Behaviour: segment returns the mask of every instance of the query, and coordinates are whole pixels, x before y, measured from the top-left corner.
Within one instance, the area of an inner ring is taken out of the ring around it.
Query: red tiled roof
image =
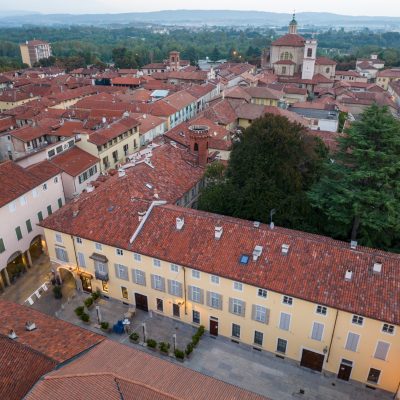
[[[0,334],[0,398],[4,400],[18,400],[22,399],[41,377],[52,370],[57,366],[56,362],[34,350],[20,343]]]
[[[116,77],[112,79],[112,84],[114,85],[133,86],[138,86],[142,83],[141,82],[140,78],[132,77]]]
[[[283,97],[283,93],[279,91],[265,87],[249,87],[244,89],[252,98],[257,98],[268,99],[279,100]]]
[[[196,98],[189,93],[185,90],[184,90],[169,95],[162,100],[160,100],[175,108],[176,110],[180,110],[193,103],[196,101]]]
[[[67,361],[98,343],[102,341],[104,337],[61,320],[49,316],[29,307],[2,300],[0,302],[0,334],[7,335],[12,328],[19,337],[14,341],[40,353],[57,363],[61,363]],[[27,321],[33,321],[36,325],[36,329],[32,331],[26,331],[25,326]]]
[[[55,164],[59,169],[65,172],[70,176],[75,177],[82,173],[92,166],[98,163],[99,159],[83,150],[75,146],[74,147],[62,153],[51,159],[51,163]]]
[[[44,182],[57,175],[61,172],[59,168],[51,163],[47,160],[45,160],[38,163],[31,165],[26,168],[26,171],[34,175],[40,182]]]
[[[400,255],[358,246],[354,251],[349,244],[320,236],[282,228],[271,229],[265,224],[256,229],[251,222],[169,205],[154,208],[130,250],[136,252],[195,269],[302,299],[390,323],[400,325],[400,314],[398,310],[398,304],[400,281]],[[252,254],[255,245],[263,245],[263,255],[256,262],[251,261],[245,267],[238,262],[242,254]],[[382,263],[382,273],[372,274],[372,268],[377,259]],[[220,240],[215,240],[214,235],[215,226],[223,226],[223,234]],[[176,230],[175,223],[177,217],[184,218],[185,224],[182,231]],[[354,273],[351,281],[345,281],[345,272],[349,269]],[[288,255],[282,254],[282,244],[290,245]]]
[[[377,75],[379,77],[396,78],[400,78],[400,69],[387,69],[385,70],[379,71]]]
[[[279,46],[298,47],[303,47],[305,44],[305,38],[297,34],[287,34],[283,36],[272,42],[272,46]]]
[[[218,380],[137,350],[109,340],[105,340],[85,355],[46,376],[27,396],[26,400],[67,400],[81,398],[83,389],[85,400],[139,400],[208,400],[212,399],[225,400],[267,400],[263,396],[256,394]]]
[[[0,188],[7,188],[7,190],[0,190],[0,208],[7,204],[43,183],[59,172],[59,170],[54,166],[49,169],[47,163],[43,163],[43,171],[36,167],[25,169],[12,161],[7,161],[0,164]]]

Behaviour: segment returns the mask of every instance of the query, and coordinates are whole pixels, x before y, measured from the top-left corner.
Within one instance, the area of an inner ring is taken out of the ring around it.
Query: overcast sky
[[[244,1],[220,0],[185,1],[179,0],[150,0],[146,1],[134,0],[39,0],[35,1],[29,0],[18,0],[14,1],[0,0],[0,10],[25,10],[46,13],[99,13],[110,12],[114,13],[182,9],[218,9],[253,10],[277,12],[293,12],[294,8],[298,12],[310,11],[317,12],[328,12],[351,15],[388,16],[400,16],[400,0],[394,0],[283,0],[279,1],[273,0],[248,0]]]

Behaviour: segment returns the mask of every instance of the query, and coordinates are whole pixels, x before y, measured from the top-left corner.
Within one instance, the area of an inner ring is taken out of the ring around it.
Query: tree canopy
[[[354,123],[343,137],[339,139],[339,147],[337,153],[332,156],[332,160],[326,162],[322,176],[309,193],[309,197],[314,207],[327,217],[328,223],[326,227],[330,234],[338,238],[357,240],[365,245],[386,248],[398,248],[400,236],[400,122],[391,115],[387,108],[383,108],[373,105],[363,113],[360,121]]]
[[[257,120],[239,136],[239,140],[234,146],[231,154],[231,158],[225,174],[214,167],[212,171],[206,171],[212,178],[209,185],[202,194],[199,203],[201,209],[247,219],[269,223],[271,210],[276,209],[274,221],[280,225],[300,229],[314,229],[310,222],[315,220],[306,192],[319,177],[322,164],[327,154],[326,148],[320,140],[308,134],[302,126],[289,122],[287,118],[267,113],[263,118]]]

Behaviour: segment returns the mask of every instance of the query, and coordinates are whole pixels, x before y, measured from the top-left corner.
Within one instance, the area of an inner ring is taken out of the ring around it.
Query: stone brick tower
[[[178,71],[180,68],[180,53],[177,51],[171,51],[169,57],[169,66],[171,71]]]
[[[190,151],[191,153],[197,155],[198,159],[198,164],[203,167],[207,165],[208,157],[209,140],[210,136],[209,131],[209,127],[204,125],[194,125],[189,127],[190,135],[189,133]]]

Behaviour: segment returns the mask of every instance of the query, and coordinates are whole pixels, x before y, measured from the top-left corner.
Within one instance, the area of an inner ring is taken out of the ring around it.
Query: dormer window
[[[365,319],[361,316],[355,315],[353,315],[352,319],[352,323],[358,325],[362,326],[363,325],[363,321]]]
[[[247,265],[249,261],[249,256],[245,254],[242,254],[240,257],[240,261],[239,259],[240,264],[245,265]]]

